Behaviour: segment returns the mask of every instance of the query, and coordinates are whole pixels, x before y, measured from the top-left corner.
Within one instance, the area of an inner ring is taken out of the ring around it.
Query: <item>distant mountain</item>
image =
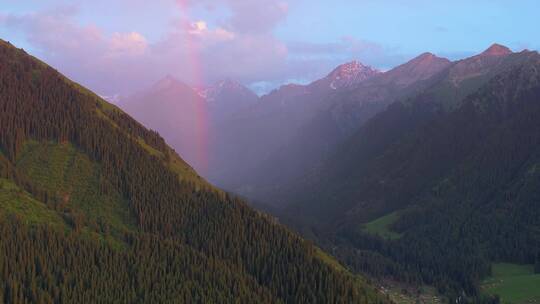
[[[218,172],[219,176],[212,179],[224,187],[243,194],[257,201],[267,201],[280,205],[280,195],[283,189],[314,167],[364,123],[397,99],[403,99],[430,85],[428,79],[443,70],[451,64],[449,60],[426,53],[389,71],[383,73],[356,62],[341,65],[324,78],[306,86],[292,85],[286,86],[262,98],[260,105],[249,112],[244,112],[241,118],[236,117],[224,130],[231,126],[237,126],[229,132],[240,136],[236,139],[232,135],[222,136],[225,142],[243,142],[238,146],[232,146],[230,152],[222,155],[220,162],[227,164],[227,155],[242,155],[237,159],[241,164],[234,163],[234,175],[231,170]],[[234,150],[247,145],[258,146],[240,151]],[[242,172],[242,164],[249,164]]]
[[[243,202],[211,186],[194,172],[156,132],[150,131],[122,111],[81,86],[67,79],[52,68],[0,39],[0,205],[0,293],[3,303],[90,303],[94,302],[123,303],[388,303],[360,277],[354,276],[322,251],[281,226],[272,218],[251,209]],[[169,98],[185,93],[183,103],[197,105],[202,98],[169,76],[148,91],[163,99],[148,100],[155,107],[162,105],[177,107]]]
[[[322,115],[332,115],[326,119],[332,119],[343,133],[349,135],[362,125],[376,113],[385,108],[391,103],[399,99],[403,99],[415,94],[430,85],[430,79],[448,67],[451,63],[448,59],[444,58],[438,57],[430,53],[424,53],[409,61],[375,77],[350,90],[335,96],[336,101],[331,104],[334,106],[327,111]]]
[[[423,87],[392,104],[385,110],[376,115],[343,143],[323,164],[313,171],[308,179],[309,183],[329,185],[329,181],[337,184],[341,181],[348,180],[342,185],[349,184],[359,190],[351,181],[353,175],[363,174],[365,167],[374,165],[374,161],[386,153],[387,149],[395,149],[395,143],[418,128],[430,122],[455,111],[462,106],[465,98],[485,85],[494,77],[534,59],[538,55],[534,52],[513,53],[494,51],[502,47],[495,45],[478,55],[446,65],[446,67],[425,81]],[[349,197],[355,202],[355,197]],[[328,214],[324,212],[326,220]],[[395,69],[403,69],[402,66]]]
[[[218,124],[240,111],[255,105],[258,101],[258,97],[255,93],[236,81],[229,80],[225,80],[210,86],[201,86],[193,88],[199,95],[207,101],[210,120],[213,124]]]
[[[368,66],[366,66],[357,61],[354,61],[337,66],[329,75],[322,79],[314,82],[308,86],[308,90],[313,91],[319,89],[327,89],[328,87],[333,90],[344,88],[351,88],[368,79],[381,73],[381,72]]]
[[[222,124],[212,140],[213,150],[220,151],[211,161],[209,167],[213,168],[208,177],[214,182],[228,189],[245,194],[250,192],[250,183],[257,180],[261,174],[259,168],[261,164],[294,138],[303,126],[315,117],[319,111],[327,108],[329,96],[343,90],[349,89],[381,73],[358,62],[354,61],[339,66],[323,78],[306,85],[291,84],[285,85],[262,97],[257,105],[240,111]]]
[[[207,158],[208,140],[217,125],[238,111],[252,106],[257,102],[258,98],[254,93],[240,84],[229,80],[220,82],[212,86],[194,88],[180,81],[169,75],[159,81],[148,89],[124,99],[119,106],[146,126],[160,132],[177,151],[182,154],[186,161],[204,174],[207,168]]]
[[[539,163],[540,121],[540,55],[536,52],[513,53],[503,46],[494,45],[481,54],[449,64],[426,81],[427,85],[408,98],[397,101],[368,121],[328,158],[299,182],[292,184],[285,201],[291,204],[282,218],[329,245],[342,260],[360,271],[416,282],[429,282],[445,293],[457,298],[461,293],[480,303],[478,281],[490,273],[490,264],[497,261],[532,264],[540,250],[540,214],[538,190],[540,183],[536,168]],[[374,235],[368,223],[384,224],[386,236]]]
[[[267,173],[262,180],[247,193],[258,200],[262,200],[266,198],[274,204],[282,205],[288,202],[279,197],[289,185],[302,178],[307,171],[313,171],[312,175],[316,177],[321,169],[319,162],[328,158],[352,160],[369,152],[370,157],[375,157],[402,135],[429,119],[439,111],[445,112],[453,110],[460,106],[465,97],[478,89],[496,75],[527,60],[532,55],[528,52],[514,54],[507,48],[497,45],[493,45],[479,55],[453,62],[429,53],[424,53],[404,64],[370,79],[351,89],[332,95],[328,102],[332,106],[320,112],[292,139],[258,169]],[[419,99],[433,101],[430,106],[407,107],[407,116],[397,112],[402,110],[395,104],[385,111],[387,107],[397,101],[406,104]],[[361,143],[344,149],[348,149],[347,155],[334,155],[335,149],[347,141]],[[378,116],[363,131],[357,131],[374,116]],[[345,170],[352,168],[347,161],[340,161]],[[346,180],[338,169],[335,180]],[[284,164],[272,174],[271,168],[276,168],[276,163]],[[327,172],[320,174],[325,177]]]
[[[159,132],[193,167],[199,170],[205,170],[205,158],[203,152],[206,148],[206,139],[204,133],[208,132],[208,105],[205,99],[198,94],[194,89],[171,76],[167,76],[156,83],[148,89],[126,98],[119,103],[120,107],[139,121],[144,125]]]
[[[428,79],[442,70],[448,67],[451,63],[448,59],[439,57],[431,53],[423,53],[410,61],[387,72],[378,82],[388,84],[392,83],[399,87],[406,87],[419,81],[423,81]]]
[[[489,79],[512,66],[518,64],[527,58],[527,51],[525,55],[512,53],[508,48],[495,44],[480,54],[456,62],[447,70],[447,74],[441,76],[443,81],[439,82],[438,85],[431,88],[430,92],[439,104],[444,104],[451,108],[459,104],[468,94],[487,82]]]

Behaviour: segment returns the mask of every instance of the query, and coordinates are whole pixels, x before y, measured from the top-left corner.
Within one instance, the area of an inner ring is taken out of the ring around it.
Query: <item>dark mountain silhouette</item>
[[[303,125],[309,121],[322,109],[326,108],[326,99],[329,94],[352,87],[380,73],[372,68],[356,62],[351,62],[338,67],[324,78],[307,85],[299,85],[293,84],[285,85],[262,97],[257,105],[238,112],[218,127],[211,141],[211,151],[220,151],[212,156],[209,166],[213,170],[208,174],[209,179],[230,190],[238,190],[244,187],[251,187],[245,182],[257,178],[255,171],[261,162],[265,160],[284,144],[288,143]]]
[[[462,293],[479,301],[478,281],[490,273],[490,263],[497,261],[533,264],[540,249],[538,194],[539,184],[536,167],[540,162],[538,118],[540,114],[540,54],[527,51],[512,53],[505,47],[494,45],[481,54],[453,63],[427,81],[429,85],[406,99],[397,101],[368,121],[324,162],[291,188],[284,201],[292,204],[283,213],[283,218],[328,246],[344,261],[358,270],[384,276],[399,277],[404,281],[429,282],[453,297]],[[371,235],[365,224],[376,219],[391,219],[386,227],[394,239]]]
[[[337,68],[326,77],[306,86],[287,86],[262,98],[261,103],[253,112],[245,112],[243,117],[237,117],[223,128],[226,132],[230,126],[235,126],[229,131],[231,135],[222,137],[226,143],[242,143],[238,146],[231,145],[229,153],[222,154],[219,162],[227,164],[227,155],[239,156],[233,171],[217,171],[218,176],[212,179],[224,187],[248,196],[257,201],[271,201],[279,205],[281,190],[314,167],[358,128],[396,99],[403,99],[430,85],[428,79],[450,65],[450,61],[431,54],[423,54],[404,64],[384,73],[377,72],[356,62],[343,65]],[[358,80],[343,86],[330,85],[339,77],[342,81],[347,77]],[[349,71],[363,71],[359,76],[350,77],[357,74]],[[241,147],[250,146],[242,151],[236,151]]]

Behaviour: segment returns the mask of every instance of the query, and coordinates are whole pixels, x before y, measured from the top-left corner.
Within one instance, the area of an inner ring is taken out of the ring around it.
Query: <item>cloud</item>
[[[235,32],[254,34],[265,34],[269,33],[274,29],[276,25],[285,20],[288,14],[289,6],[287,2],[282,0],[192,0],[177,0],[176,3],[184,11],[194,7],[203,7],[209,11],[213,11],[220,7],[224,7],[229,11],[230,15],[223,23],[223,27]]]
[[[21,15],[0,15],[0,25],[23,34],[26,40],[33,48],[37,55],[69,76],[103,94],[129,93],[150,84],[166,74],[172,74],[188,82],[216,81],[221,78],[231,77],[248,82],[278,74],[275,70],[285,68],[284,63],[287,56],[286,46],[269,33],[237,32],[221,27],[210,27],[204,20],[188,21],[184,20],[176,22],[165,36],[158,41],[151,43],[139,32],[116,32],[108,34],[94,25],[82,26],[76,22],[76,11],[53,11]]]
[[[24,32],[30,42],[35,45],[45,49],[77,49],[84,50],[83,46],[98,42],[102,38],[99,30],[94,27],[76,27],[71,24],[69,15],[59,11],[54,13],[32,14],[19,16],[15,15],[3,15],[1,19],[3,23],[6,27]]]
[[[286,18],[288,11],[288,5],[285,1],[265,0],[260,0],[256,1],[250,0],[228,0],[227,2],[232,12],[230,23],[234,30],[245,33],[267,33],[273,30],[275,26]]]
[[[235,40],[236,34],[222,28],[217,28],[213,30],[210,30],[206,22],[202,20],[200,20],[190,24],[186,29],[188,34],[193,35],[197,37],[202,41],[213,43],[213,42],[217,42]]]
[[[226,78],[232,78],[258,88],[266,88],[270,85],[278,86],[293,79],[305,82],[323,76],[337,65],[347,60],[358,59],[371,65],[390,64],[401,60],[394,50],[385,48],[378,44],[349,37],[331,43],[285,42],[274,36],[273,29],[288,16],[288,4],[281,0],[168,0],[155,0],[178,11],[176,19],[170,20],[170,26],[159,39],[151,41],[138,31],[118,32],[108,32],[92,24],[84,25],[79,22],[79,7],[70,6],[29,14],[0,14],[0,26],[22,35],[38,56],[71,78],[104,95],[129,94],[148,86],[169,73],[188,83],[214,82]],[[223,18],[209,22],[203,18],[193,19],[190,11],[198,8],[220,14]],[[137,5],[137,11],[141,11],[146,2],[122,0],[126,6]]]
[[[115,54],[125,55],[125,54],[138,56],[144,54],[148,47],[148,42],[147,44],[146,38],[139,33],[135,32],[129,33],[114,33],[110,39],[109,44],[110,51]]]
[[[144,36],[137,32],[123,33],[113,33],[108,35],[95,26],[80,26],[73,19],[74,11],[60,11],[36,13],[23,15],[3,15],[0,19],[1,25],[24,34],[28,42],[35,50],[36,54],[68,76],[102,93],[115,93],[115,86],[119,86],[118,90],[127,89],[126,82],[140,83],[134,72],[139,72],[144,75],[144,69],[143,64],[149,62],[143,58],[150,54],[149,45]],[[119,79],[125,79],[125,84],[120,83]]]

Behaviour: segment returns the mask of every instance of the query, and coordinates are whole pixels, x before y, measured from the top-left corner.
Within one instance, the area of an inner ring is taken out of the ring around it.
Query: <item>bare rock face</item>
[[[511,54],[513,52],[507,47],[496,43],[492,45],[482,53],[479,55],[484,56],[502,56]]]
[[[451,65],[451,61],[445,58],[439,57],[431,53],[426,52],[399,66],[381,75],[380,82],[385,83],[393,83],[398,86],[402,87],[407,86],[416,82],[427,79]]]
[[[330,83],[330,87],[334,90],[344,87],[348,87],[353,86],[374,76],[381,73],[381,72],[369,66],[364,65],[357,61],[351,61],[353,62],[346,63],[339,66],[330,73],[325,79]]]
[[[477,55],[457,62],[450,72],[452,82],[457,86],[463,81],[470,78],[481,76],[489,72],[496,66],[503,62],[505,58],[514,53],[508,48],[498,44],[494,44],[483,52]]]

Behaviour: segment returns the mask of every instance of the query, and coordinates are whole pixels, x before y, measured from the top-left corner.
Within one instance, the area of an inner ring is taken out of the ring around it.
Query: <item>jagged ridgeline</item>
[[[354,277],[318,249],[236,199],[210,186],[182,161],[157,133],[148,130],[119,110],[89,91],[70,81],[48,66],[7,43],[0,40],[0,302],[13,303],[91,302],[142,303],[386,303],[362,278]]]
[[[305,188],[299,188],[300,205],[291,207],[291,218],[297,220],[302,215],[309,224],[326,233],[325,237],[331,240],[333,253],[353,268],[376,277],[387,277],[417,284],[435,285],[441,293],[462,303],[494,303],[495,299],[485,298],[485,279],[497,273],[497,263],[529,265],[531,274],[540,250],[540,56],[537,52],[525,51],[514,53],[498,44],[483,53],[451,64],[447,69],[430,81],[433,85],[411,97],[394,103],[363,126],[321,166],[318,173],[308,177]],[[534,281],[523,278],[523,285]],[[507,298],[502,303],[515,302]]]

